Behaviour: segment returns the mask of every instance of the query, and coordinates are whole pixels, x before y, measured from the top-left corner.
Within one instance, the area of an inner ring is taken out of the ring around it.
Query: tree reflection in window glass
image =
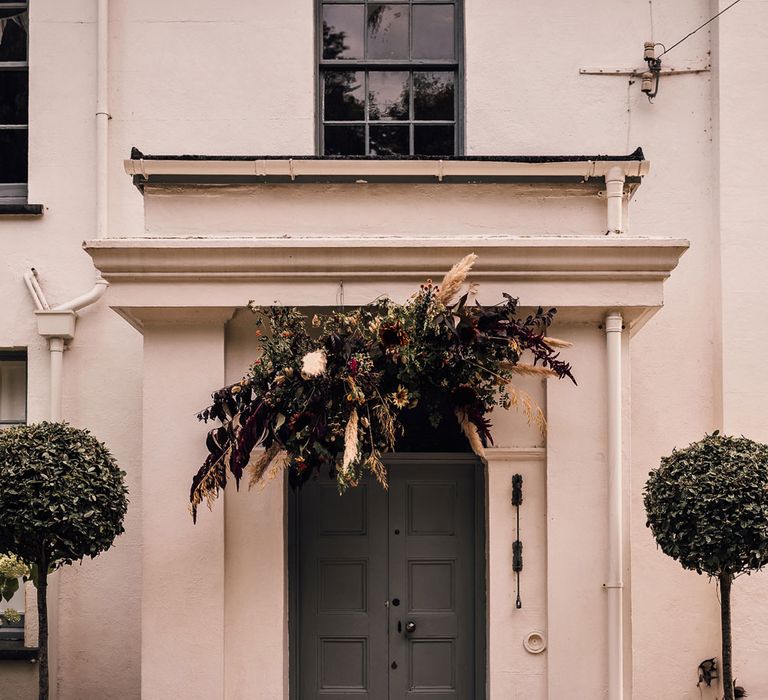
[[[329,121],[339,121],[360,120],[364,118],[364,110],[365,98],[363,86],[364,82],[364,72],[326,72],[325,77],[324,104],[324,118]]]
[[[363,27],[364,5],[337,5],[329,4],[323,6],[323,59],[363,59]]]
[[[395,156],[408,155],[410,151],[409,142],[409,130],[408,126],[390,123],[386,124],[370,125],[370,155],[377,156]]]
[[[409,119],[409,103],[410,99],[409,76],[408,71],[378,71],[369,73],[368,81],[369,119],[374,120],[386,119],[405,120]]]
[[[418,71],[413,73],[414,99],[414,119],[419,120],[454,120],[454,73],[445,71],[437,72],[424,72]]]
[[[398,5],[369,4],[367,20],[367,59],[402,59],[407,60],[409,56],[409,8],[408,4]]]

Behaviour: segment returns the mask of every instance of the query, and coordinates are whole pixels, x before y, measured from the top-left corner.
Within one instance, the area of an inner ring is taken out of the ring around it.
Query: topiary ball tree
[[[662,459],[659,469],[651,471],[644,490],[644,502],[647,514],[647,523],[662,551],[680,562],[683,567],[718,579],[720,587],[722,637],[722,675],[725,700],[734,700],[731,637],[731,589],[733,581],[737,576],[759,570],[768,562],[768,446],[745,438],[722,436],[717,431],[697,442]]]
[[[39,699],[48,699],[48,655],[47,576],[56,569],[87,557],[94,557],[110,548],[115,538],[123,532],[123,521],[128,504],[124,475],[107,448],[87,431],[62,423],[45,422],[0,430],[0,552],[14,553],[32,568],[38,591],[39,645]]]

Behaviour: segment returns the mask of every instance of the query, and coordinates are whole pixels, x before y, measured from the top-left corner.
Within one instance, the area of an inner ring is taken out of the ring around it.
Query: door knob
[[[416,628],[416,624],[412,621],[408,621],[405,625],[405,633],[410,634],[414,632]]]

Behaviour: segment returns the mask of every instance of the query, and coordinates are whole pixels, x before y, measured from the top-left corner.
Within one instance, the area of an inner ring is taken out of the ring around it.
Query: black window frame
[[[0,71],[22,71],[26,73],[27,95],[27,122],[23,124],[0,124],[0,130],[7,131],[25,131],[27,136],[25,154],[27,169],[27,174],[25,180],[18,182],[0,182],[0,205],[7,205],[26,204],[28,199],[29,165],[29,62],[29,20],[30,4],[29,0],[17,0],[0,2],[0,10],[19,10],[19,14],[27,12],[27,45],[25,61],[0,61]]]
[[[29,366],[28,353],[26,348],[0,348],[0,361],[19,361],[24,363],[25,376],[24,377],[24,415],[23,420],[7,419],[0,419],[0,430],[7,427],[26,425],[28,421],[29,411],[28,390],[29,392]]]
[[[437,159],[452,156],[422,156],[416,155],[394,156],[369,156],[368,124],[374,121],[369,119],[367,106],[368,70],[395,71],[408,71],[412,74],[416,70],[451,71],[455,73],[454,90],[454,156],[463,156],[465,152],[465,43],[464,0],[315,0],[315,151],[317,156],[324,156],[324,127],[326,123],[324,116],[324,71],[362,71],[365,75],[366,107],[363,115],[366,128],[365,156],[347,156],[352,158],[371,157],[398,159],[431,157]],[[376,4],[416,6],[454,4],[454,61],[423,59],[400,60],[380,59],[323,59],[323,4],[353,5],[358,4]],[[390,124],[398,122],[378,120],[376,124]],[[411,146],[413,146],[413,129],[409,127]],[[445,122],[436,120],[428,122],[437,125]],[[411,125],[417,121],[409,119],[404,122]],[[414,97],[411,89],[410,101],[412,106]],[[359,124],[360,120],[354,120],[350,125]],[[346,156],[333,156],[341,159]]]

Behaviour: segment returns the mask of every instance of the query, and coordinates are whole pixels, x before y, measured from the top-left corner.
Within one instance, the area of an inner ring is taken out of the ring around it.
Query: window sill
[[[10,216],[33,217],[42,217],[44,210],[44,205],[40,204],[0,204],[0,218]]]
[[[0,661],[35,661],[38,659],[39,651],[37,647],[25,647],[21,641],[0,641]]]

